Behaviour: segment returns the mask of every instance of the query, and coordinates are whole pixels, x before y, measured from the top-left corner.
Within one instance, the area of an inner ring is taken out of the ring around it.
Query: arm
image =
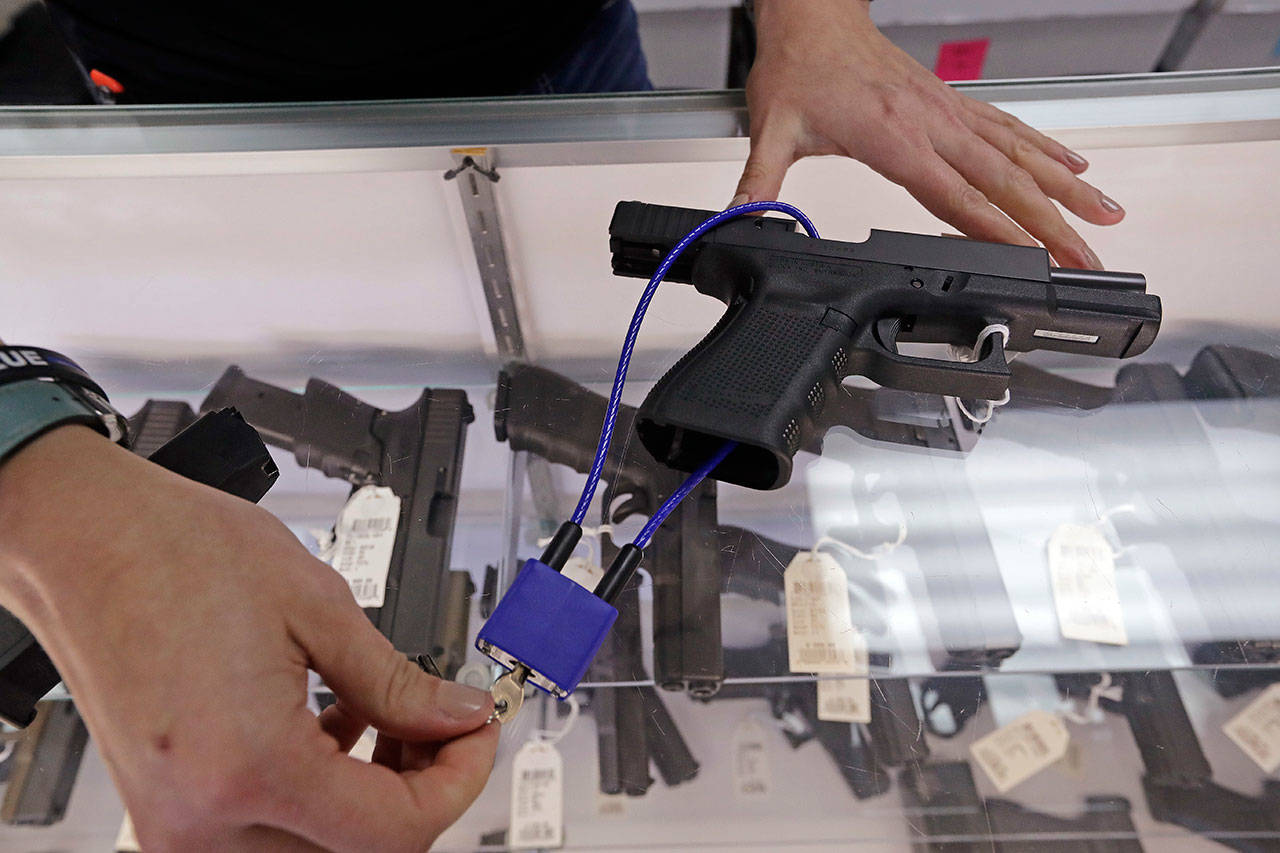
[[[482,725],[493,707],[487,694],[429,677],[418,670],[371,626],[337,574],[310,556],[284,526],[254,505],[171,474],[77,425],[44,434],[0,466],[0,602],[31,628],[65,678],[146,844],[162,848],[250,846],[284,842],[342,850],[423,848],[463,812],[485,784],[496,744],[498,727]],[[318,719],[305,709],[307,668],[317,670],[340,699]],[[373,766],[344,754],[370,723],[381,732]]]
[[[1098,258],[1054,206],[1054,199],[1079,218],[1096,225],[1117,224],[1125,214],[1118,204],[1076,176],[1089,165],[1082,157],[996,108],[958,93],[893,45],[873,25],[866,0],[756,0],[757,55],[747,83],[752,149],[733,203],[776,199],[788,167],[803,156],[836,154],[853,157],[906,189],[934,215],[976,239],[1032,245],[1043,242],[1061,266],[1102,268]]]

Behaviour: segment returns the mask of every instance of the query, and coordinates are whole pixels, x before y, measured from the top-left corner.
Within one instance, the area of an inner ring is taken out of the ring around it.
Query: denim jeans
[[[639,37],[636,11],[629,0],[608,0],[576,45],[551,68],[540,76],[524,94],[541,94],[645,91],[653,89]]]

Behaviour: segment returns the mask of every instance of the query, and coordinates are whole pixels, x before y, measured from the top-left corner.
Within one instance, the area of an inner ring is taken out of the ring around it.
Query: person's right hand
[[[250,849],[422,851],[479,796],[492,767],[500,726],[484,724],[493,708],[488,693],[421,673],[372,626],[337,573],[314,557],[269,513],[245,501],[182,478],[134,456],[84,427],[63,427],[41,437],[0,467],[0,601],[32,629],[64,677],[111,771],[145,850]],[[308,667],[319,672],[339,700],[317,718],[306,707]],[[369,724],[380,731],[372,765],[345,754]]]
[[[1125,214],[1117,203],[1078,177],[1088,166],[1082,157],[995,107],[966,96],[947,85],[884,37],[872,23],[867,0],[756,0],[758,51],[746,85],[752,147],[731,205],[777,198],[788,168],[803,156],[839,154],[855,158],[909,191],[930,212],[974,239],[1045,246],[1061,266],[1101,269],[1100,260],[1054,204],[1054,200],[1083,220],[1098,225],[1115,225]]]

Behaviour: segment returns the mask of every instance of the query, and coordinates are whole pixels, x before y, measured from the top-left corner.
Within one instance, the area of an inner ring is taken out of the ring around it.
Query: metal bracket
[[[500,357],[504,361],[511,359],[525,359],[526,351],[513,292],[510,269],[502,237],[502,231],[493,186],[499,179],[488,148],[453,149],[454,168],[445,173],[445,180],[456,180]]]
[[[459,148],[450,152],[455,166],[443,174],[446,181],[456,181],[501,362],[528,359],[513,289],[511,271],[505,249],[494,187],[501,177],[495,167],[493,150],[487,148]],[[548,463],[539,457],[531,456],[526,461],[520,479],[527,475],[542,533],[549,535],[559,524],[559,501],[553,474]],[[504,567],[498,588],[503,591],[514,576],[514,559]]]
[[[444,173],[444,180],[448,181],[454,179],[467,170],[473,170],[496,184],[501,178],[495,168],[480,166],[471,155],[464,155],[460,164]]]

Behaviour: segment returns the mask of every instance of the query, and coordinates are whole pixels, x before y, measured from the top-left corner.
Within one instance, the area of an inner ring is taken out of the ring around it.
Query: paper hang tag
[[[1126,646],[1128,641],[1116,582],[1114,556],[1110,545],[1097,527],[1077,524],[1062,524],[1053,533],[1048,542],[1048,557],[1052,586],[1060,629],[1064,638]]]
[[[350,756],[366,763],[372,763],[373,759],[373,753],[377,744],[377,730],[371,727],[364,731],[353,746],[349,753]]]
[[[1063,758],[1068,750],[1070,738],[1064,722],[1055,714],[1042,710],[1033,710],[972,744],[970,748],[971,755],[1002,794]]]
[[[567,561],[561,573],[589,591],[593,591],[604,574],[603,569],[585,558],[581,557],[573,557]]]
[[[1273,684],[1222,727],[1223,731],[1266,773],[1271,774],[1280,769],[1280,684]]]
[[[623,794],[605,794],[597,791],[596,798],[596,814],[601,817],[613,817],[622,818],[627,816],[627,796]]]
[[[554,745],[535,740],[526,743],[514,756],[508,845],[513,849],[556,848],[563,845],[563,762]]]
[[[843,570],[830,554],[800,551],[791,561],[784,574],[789,662],[790,672],[859,675],[868,672],[866,638],[852,625],[847,578]]]
[[[357,489],[350,497],[339,514],[331,535],[320,542],[318,557],[328,563],[346,579],[359,607],[381,607],[384,603],[386,582],[400,516],[401,500],[390,488],[368,485]]]
[[[116,839],[114,850],[118,853],[141,853],[141,848],[129,813],[126,811]]]
[[[735,729],[732,746],[734,794],[749,799],[768,796],[772,787],[770,763],[764,728],[753,720],[745,718]]]
[[[845,679],[820,679],[817,683],[817,718],[822,721],[853,723],[869,723],[871,719],[870,690],[870,681],[866,678],[847,678]]]

